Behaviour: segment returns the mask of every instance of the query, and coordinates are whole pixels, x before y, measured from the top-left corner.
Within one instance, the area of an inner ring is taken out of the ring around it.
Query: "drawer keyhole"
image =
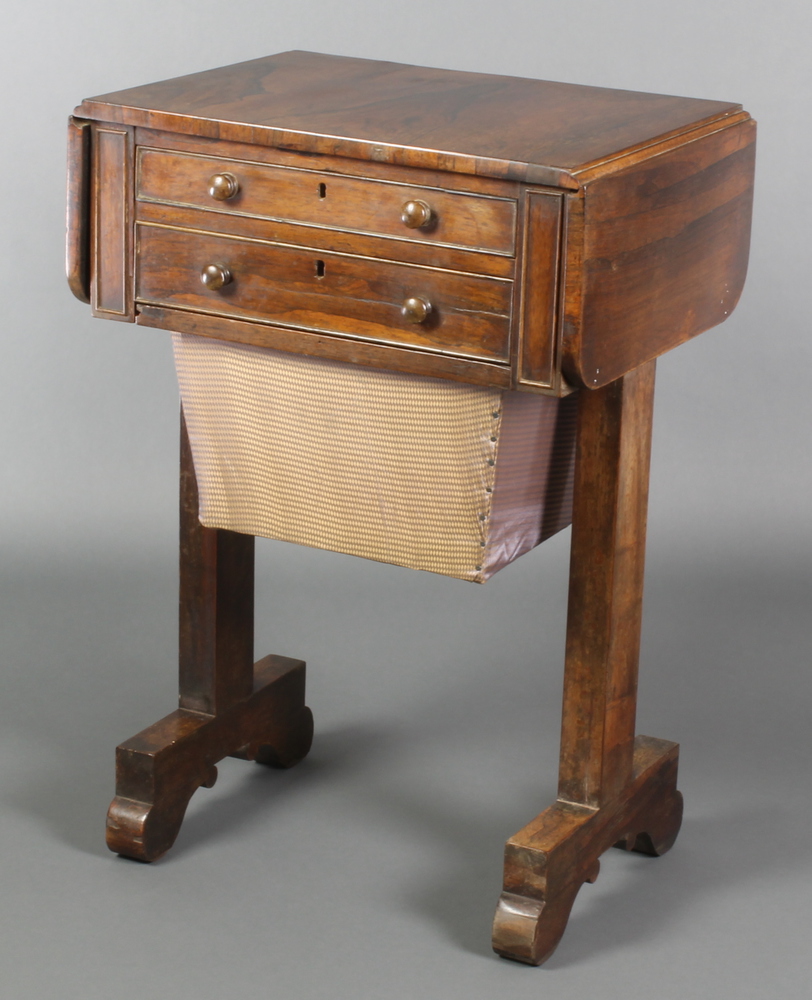
[[[325,261],[318,259],[320,260],[316,260],[315,273],[317,278],[323,278],[325,275]]]
[[[326,198],[326,183],[319,183],[319,198],[322,199]]]

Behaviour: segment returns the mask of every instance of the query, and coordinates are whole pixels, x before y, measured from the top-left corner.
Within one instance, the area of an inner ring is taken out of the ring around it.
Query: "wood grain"
[[[439,69],[305,52],[288,52],[85,100],[76,113],[81,117],[123,122],[133,125],[291,149],[574,188],[573,171],[741,110],[736,104]]]
[[[186,425],[181,413],[179,607],[179,703],[181,708],[212,715],[218,714],[250,695],[253,687],[254,635],[254,536],[203,527],[198,519],[198,491]]]
[[[299,660],[270,656],[256,663],[253,690],[244,700],[213,716],[180,708],[122,744],[116,750],[116,794],[107,813],[107,846],[111,851],[143,862],[155,861],[169,850],[175,841],[192,795],[199,787],[212,787],[217,777],[216,762],[230,755],[279,767],[291,767],[309,753],[313,732],[312,714],[304,704],[305,664]]]
[[[489,360],[508,361],[512,282],[261,242],[251,242],[202,233],[139,224],[137,239],[138,266],[136,294],[139,302],[267,322],[304,329]],[[200,283],[201,268],[212,262],[226,264],[234,279],[219,291],[211,292]],[[400,313],[405,299],[415,296],[428,300],[433,310],[424,324],[409,323]]]
[[[557,301],[560,255],[563,199],[544,192],[530,191],[526,195],[524,222],[524,248],[521,281],[522,299],[518,341],[520,345],[517,363],[517,386],[531,385],[536,387],[557,388],[559,340]]]
[[[602,389],[580,393],[576,460],[559,789],[559,798],[595,808],[615,798],[629,780],[634,736],[638,660],[640,638],[654,380],[654,362]]]
[[[578,417],[566,655],[558,800],[506,843],[503,891],[494,920],[493,947],[500,955],[531,964],[540,964],[553,953],[566,927],[571,908],[581,886],[598,878],[600,855],[612,844],[656,856],[668,850],[677,838],[682,816],[682,795],[676,790],[678,745],[641,736],[634,738],[654,380],[654,361],[605,388],[578,393]]]
[[[749,120],[682,145],[587,184],[583,197],[583,243],[568,268],[581,279],[566,303],[564,335],[564,369],[570,381],[590,387],[604,386],[623,374],[726,319],[738,301],[746,275],[751,224],[755,149],[755,123]]]
[[[91,125],[86,122],[79,121],[71,117],[68,124],[67,216],[66,221],[66,272],[70,289],[77,298],[86,303],[90,303],[90,149]]]
[[[746,270],[752,197],[754,124],[738,105],[301,53],[283,54],[86,101],[83,112],[136,131],[140,146],[139,219],[322,250],[513,278],[512,254],[522,258],[510,330],[472,332],[457,307],[451,352],[501,363],[509,350],[514,388],[561,395],[570,386],[601,387],[726,318],[737,302]],[[286,305],[265,321],[428,351],[437,357],[434,374],[446,378],[446,341],[439,335],[438,311],[417,340],[399,331],[376,297],[362,293],[355,334],[336,296]],[[437,223],[428,230],[406,231],[397,217],[402,199],[416,192],[437,200]],[[225,165],[242,173],[241,191],[234,200],[214,203],[205,190],[209,174]],[[130,287],[128,273],[115,285],[113,232],[99,262],[102,295],[107,280],[113,316]],[[527,182],[554,184],[568,206],[557,227],[547,199],[556,193]],[[220,300],[222,315],[261,318],[233,308],[238,297],[233,287]],[[493,311],[473,299],[472,323]],[[150,299],[151,324],[169,298]],[[525,206],[517,232],[516,199]],[[502,370],[493,370],[493,385],[503,385]],[[208,224],[190,217],[195,212],[209,216]],[[100,189],[115,192],[114,177]],[[182,308],[208,308],[199,301]],[[318,312],[327,303],[334,316]],[[133,318],[129,303],[122,318]]]
[[[285,768],[295,765],[309,752],[313,734],[313,716],[305,704],[305,662],[271,655],[252,665],[253,635],[254,537],[203,527],[198,520],[198,496],[189,438],[181,418],[179,654],[180,708],[119,746],[116,752],[116,794],[107,813],[107,844],[111,851],[142,861],[154,861],[174,844],[192,795],[200,787],[211,787],[217,778],[216,762],[229,755]]]
[[[216,316],[141,304],[136,320],[139,325],[271,348],[314,357],[322,357],[387,370],[409,372],[418,375],[440,377],[460,382],[506,388],[510,386],[511,374],[507,365],[431,353],[367,341],[344,339],[335,336]]]
[[[409,185],[436,187],[439,180],[444,189],[465,193],[517,199],[521,187],[516,181],[395,164],[375,159],[364,160],[310,151],[301,151],[250,142],[216,139],[204,134],[174,132],[139,127],[135,128],[136,144],[140,146],[275,165]]]
[[[512,279],[515,272],[516,260],[511,257],[452,247],[346,231],[304,226],[279,220],[263,219],[200,210],[155,202],[135,202],[136,221],[243,237],[247,239],[307,247],[316,250],[332,251],[370,258],[378,258],[432,267]]]
[[[451,192],[437,187],[412,186],[234,159],[216,158],[141,147],[137,161],[137,198],[147,201],[157,201],[215,212],[287,221],[329,230],[346,230],[512,255],[515,247],[516,205],[514,200]],[[433,220],[427,228],[408,229],[401,219],[403,205],[414,198],[424,200],[432,210]],[[239,185],[239,193],[225,201],[216,201],[208,192],[209,178],[223,171],[233,175]]]
[[[295,51],[85,100],[70,133],[68,272],[74,293],[90,293],[95,313],[144,325],[467,383],[563,395],[577,387],[578,431],[558,800],[508,842],[493,941],[499,955],[538,965],[556,948],[581,885],[598,877],[600,854],[612,844],[654,855],[673,844],[682,816],[675,743],[634,736],[655,357],[726,318],[735,306],[746,274],[753,184],[755,125],[737,104],[407,66]],[[304,664],[271,657],[252,667],[253,539],[200,527],[188,441],[184,437],[181,548],[181,709],[120,747],[108,832],[110,848],[148,861],[171,846],[193,790],[214,780],[216,761],[227,753],[284,765],[300,759],[311,745],[312,717],[304,705]],[[405,200],[427,201],[436,215],[432,227],[408,230],[399,219]],[[239,177],[239,195],[216,202],[206,193],[211,174],[225,171]],[[86,266],[85,162],[88,120],[92,124],[90,262]],[[408,297],[432,302],[426,323],[407,324],[399,311]],[[218,264],[234,279],[217,290],[202,287],[200,270]]]
[[[94,314],[106,318],[132,322],[134,318],[132,290],[133,257],[132,250],[132,158],[133,154],[132,129],[108,125],[94,125],[92,131],[92,265],[91,301]]]
[[[630,779],[614,800],[598,810],[558,800],[506,843],[503,890],[497,906],[493,929],[493,949],[503,957],[539,966],[553,954],[565,930],[575,898],[584,883],[597,881],[600,870],[600,856],[611,846],[659,857],[673,846],[681,825],[683,806],[682,794],[676,789],[679,745],[641,735],[635,742]]]

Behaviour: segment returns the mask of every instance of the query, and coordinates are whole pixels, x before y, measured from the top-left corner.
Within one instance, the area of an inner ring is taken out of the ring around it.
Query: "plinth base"
[[[145,862],[153,861],[169,850],[177,836],[191,797],[199,787],[212,787],[217,777],[216,762],[230,755],[282,768],[293,766],[307,754],[312,743],[313,721],[310,709],[305,706],[305,662],[271,655],[254,664],[254,690],[250,697],[215,716],[179,709],[116,748],[116,795],[109,808],[107,820],[107,845],[111,851]]]
[[[599,857],[611,845],[651,855],[662,855],[674,844],[682,819],[682,795],[676,788],[679,746],[673,743],[639,735],[635,741],[633,776],[625,791],[612,802],[597,809],[558,800],[506,843],[504,888],[497,907],[493,930],[493,948],[501,956],[539,966],[553,953],[564,932],[574,900],[584,882],[594,882],[599,874]]]

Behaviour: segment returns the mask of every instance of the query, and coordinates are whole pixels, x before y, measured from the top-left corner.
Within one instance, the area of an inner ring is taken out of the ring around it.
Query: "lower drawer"
[[[140,223],[137,229],[136,298],[138,302],[243,319],[508,364],[512,281],[349,255]],[[208,287],[201,279],[207,271]]]

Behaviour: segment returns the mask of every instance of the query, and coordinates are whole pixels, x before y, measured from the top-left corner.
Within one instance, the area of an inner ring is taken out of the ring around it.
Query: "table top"
[[[397,63],[292,51],[90,98],[76,110],[79,117],[271,146],[573,188],[579,187],[579,175],[599,165],[718,121],[723,125],[732,117],[748,118],[739,104],[477,73],[418,67]]]

